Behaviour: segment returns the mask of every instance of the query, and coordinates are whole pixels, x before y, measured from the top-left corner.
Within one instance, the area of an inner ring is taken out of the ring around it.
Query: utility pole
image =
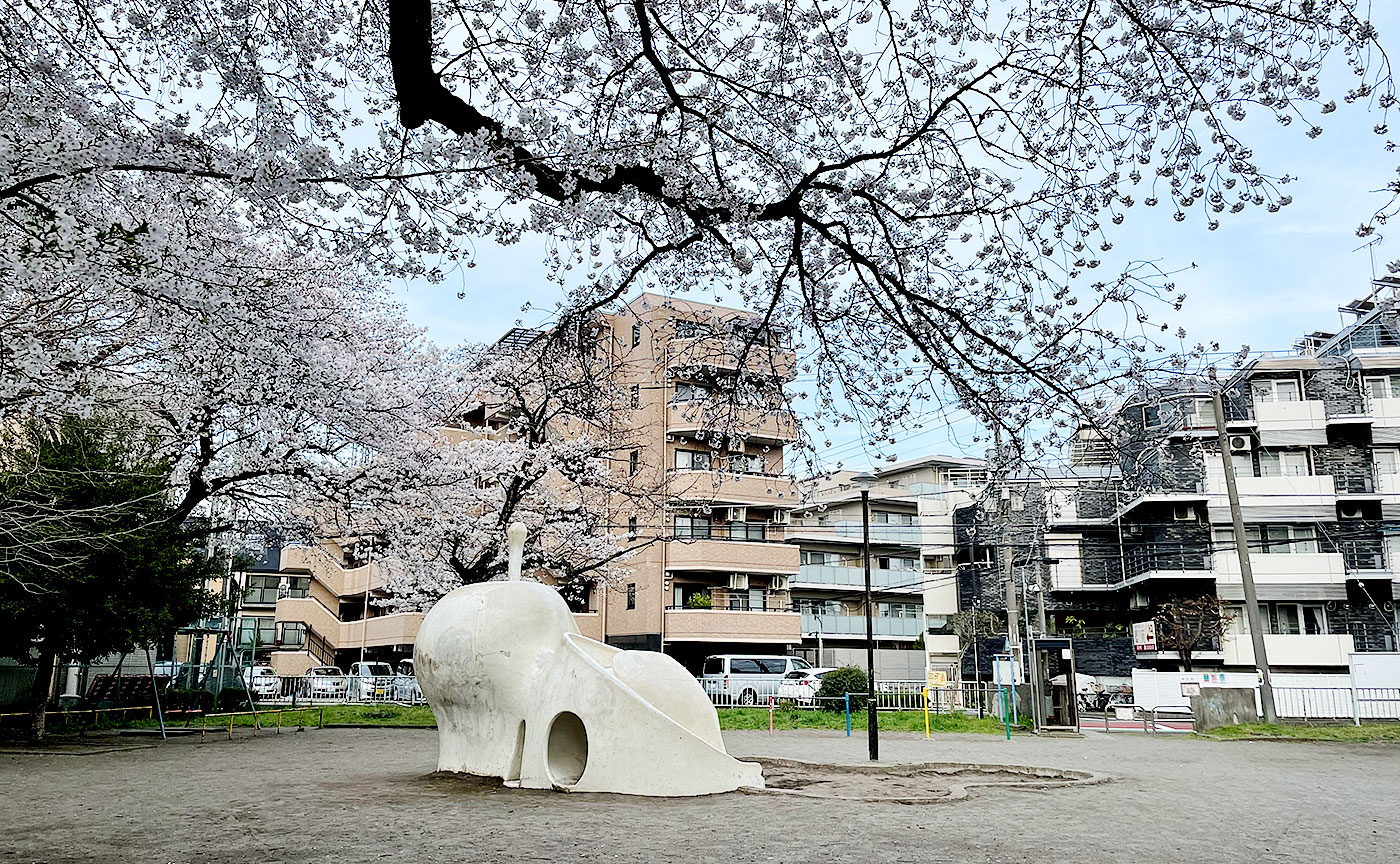
[[[862,506],[863,544],[863,555],[865,590],[864,594],[865,606],[868,691],[867,716],[869,756],[870,761],[878,761],[878,731],[874,658],[873,615],[873,600],[871,568],[869,490],[876,477],[868,472],[863,472],[851,478],[860,485]]]
[[[1209,371],[1219,451],[1223,465],[1236,549],[1243,585],[1246,619],[1249,627],[1256,665],[1260,675],[1260,698],[1266,723],[1277,723],[1277,716],[1265,641],[1263,624],[1259,609],[1237,488],[1234,468],[1230,453],[1221,389],[1216,371],[1213,366]]]
[[[1010,545],[1005,539],[1007,534],[1003,531],[1002,555],[1004,555],[1003,562],[1003,578],[1006,588],[1006,599],[1008,630],[1008,650],[1013,656],[1013,667],[1014,661],[1015,649],[1021,642],[1020,632],[1019,607],[1017,592],[1013,577],[1012,550]]]

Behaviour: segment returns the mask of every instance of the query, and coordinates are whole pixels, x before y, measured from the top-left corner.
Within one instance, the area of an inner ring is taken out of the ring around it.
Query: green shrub
[[[825,674],[817,694],[817,700],[821,707],[828,710],[845,710],[844,694],[851,693],[850,706],[853,712],[858,709],[863,710],[867,702],[868,680],[865,670],[855,666],[845,666],[831,671]]]
[[[229,687],[219,691],[217,702],[217,709],[222,712],[245,711],[251,707],[246,689]]]
[[[708,609],[712,608],[712,598],[707,594],[696,593],[690,596],[686,601],[686,607],[693,609]]]

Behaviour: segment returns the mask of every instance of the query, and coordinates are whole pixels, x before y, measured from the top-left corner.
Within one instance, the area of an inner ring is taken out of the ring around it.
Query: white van
[[[812,668],[808,662],[798,657],[775,655],[712,655],[704,659],[700,683],[715,705],[751,705],[766,702],[770,696],[776,696],[779,683],[789,672]]]

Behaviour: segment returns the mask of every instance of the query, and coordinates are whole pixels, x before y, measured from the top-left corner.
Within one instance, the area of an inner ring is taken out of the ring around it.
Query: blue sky
[[[1294,203],[1274,215],[1252,208],[1237,216],[1222,218],[1219,230],[1207,232],[1204,218],[1195,212],[1182,224],[1171,220],[1171,207],[1137,208],[1112,237],[1116,250],[1129,258],[1154,261],[1165,270],[1194,266],[1174,277],[1189,299],[1178,321],[1188,332],[1188,342],[1220,342],[1223,349],[1287,350],[1298,335],[1318,329],[1335,330],[1340,322],[1336,307],[1368,292],[1371,275],[1385,275],[1385,262],[1400,258],[1400,239],[1385,238],[1370,250],[1354,231],[1390,198],[1381,189],[1396,176],[1400,153],[1385,153],[1384,138],[1371,132],[1381,114],[1344,104],[1324,122],[1324,135],[1309,140],[1302,123],[1283,128],[1262,120],[1252,128],[1256,161],[1272,174],[1299,178],[1285,189]],[[522,319],[526,325],[541,322],[561,294],[544,280],[544,243],[536,237],[506,248],[479,239],[475,269],[463,271],[463,283],[434,286],[419,282],[395,286],[409,316],[441,346],[468,341],[490,341]],[[982,455],[966,422],[905,435],[895,453],[902,459],[934,452]],[[832,435],[833,449],[823,461],[863,466],[873,460],[875,451],[862,443],[860,428],[846,428]],[[1400,45],[1400,2],[1378,7],[1373,16],[1384,45]],[[1333,68],[1331,97],[1353,81],[1343,66]],[[1392,115],[1393,135],[1400,138],[1400,116]],[[541,311],[520,312],[527,301]]]

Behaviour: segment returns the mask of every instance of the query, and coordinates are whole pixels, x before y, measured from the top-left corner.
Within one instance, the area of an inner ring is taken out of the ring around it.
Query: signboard
[[[942,689],[948,687],[948,681],[947,672],[942,670],[929,670],[927,677],[927,684],[929,688],[935,688]]]
[[[1180,690],[1182,697],[1187,698],[1194,696],[1199,696],[1201,692],[1201,684],[1196,682],[1182,682],[1180,685]]]
[[[1132,632],[1135,652],[1157,652],[1155,621],[1148,621],[1134,623]]]

